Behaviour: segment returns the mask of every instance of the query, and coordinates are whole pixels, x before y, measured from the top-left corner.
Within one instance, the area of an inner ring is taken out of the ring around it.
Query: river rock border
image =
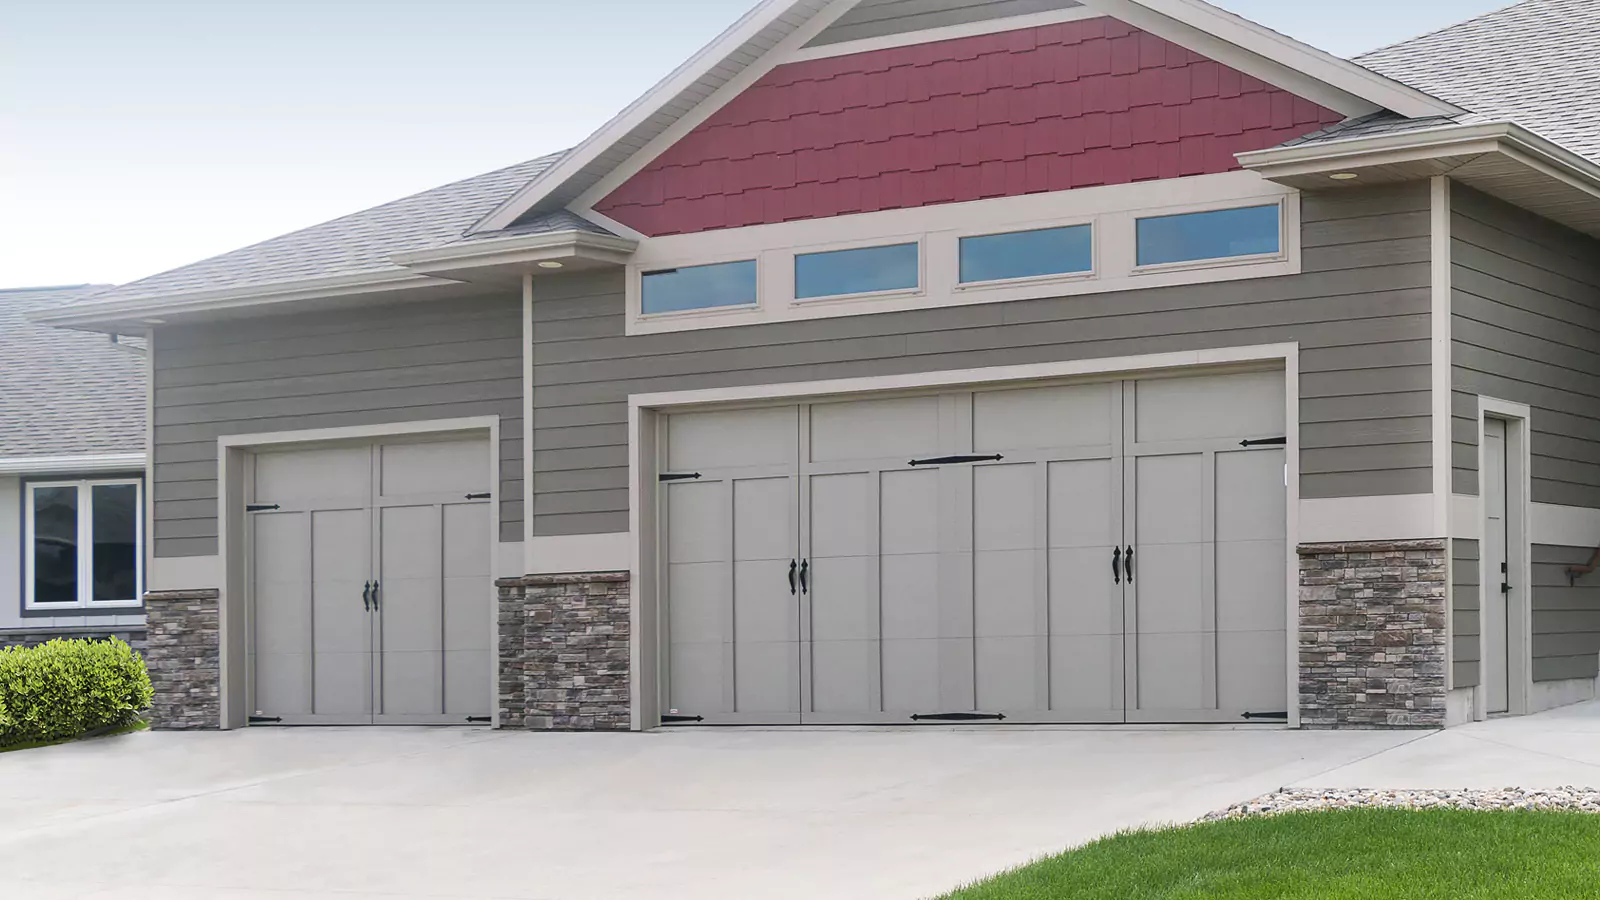
[[[1520,788],[1443,790],[1303,789],[1285,789],[1231,806],[1225,810],[1208,814],[1201,821],[1215,821],[1301,812],[1373,808],[1415,810],[1450,809],[1474,811],[1528,810],[1578,812],[1600,814],[1600,791],[1592,788],[1564,787],[1551,790],[1529,790]]]

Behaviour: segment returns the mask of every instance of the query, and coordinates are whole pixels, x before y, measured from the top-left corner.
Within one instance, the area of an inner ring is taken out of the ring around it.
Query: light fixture
[[[550,269],[558,269],[562,268],[564,264],[562,262],[551,260],[544,261],[540,261],[537,265],[541,268]]]
[[[1338,181],[1346,181],[1358,179],[1360,174],[1352,172],[1341,172],[1328,175],[1330,179]]]
[[[149,326],[162,325],[166,323],[166,320],[157,318],[149,318],[141,321],[141,324]]]

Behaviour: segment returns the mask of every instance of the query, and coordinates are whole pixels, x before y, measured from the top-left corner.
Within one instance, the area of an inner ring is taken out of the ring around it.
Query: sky
[[[739,17],[753,0],[0,0],[0,287],[88,283],[123,283],[469,176],[560,150],[579,142]],[[1220,5],[1313,45],[1347,56],[1414,36],[1507,4],[1508,0],[1345,0],[1336,4],[1286,0],[1221,0]]]

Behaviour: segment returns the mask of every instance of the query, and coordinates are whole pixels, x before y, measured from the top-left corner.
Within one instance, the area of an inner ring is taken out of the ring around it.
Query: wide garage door
[[[1149,722],[1222,722],[1287,710],[1284,380],[1281,371],[972,391],[671,415],[665,420],[661,473],[665,623],[664,720],[670,723]]]
[[[251,707],[255,720],[296,724],[462,724],[491,714],[491,464],[487,439],[453,439],[335,446],[257,453],[249,478],[246,535],[251,596]]]

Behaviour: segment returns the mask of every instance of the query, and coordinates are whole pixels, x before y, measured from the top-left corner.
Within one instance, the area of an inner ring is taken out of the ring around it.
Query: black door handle
[[[808,593],[808,578],[809,560],[801,562],[799,570],[799,578],[800,588],[802,593]]]
[[[370,580],[364,585],[363,596],[363,605],[365,610],[370,611],[371,607],[371,601],[372,583]]]
[[[1127,583],[1131,585],[1135,581],[1134,570],[1134,548],[1131,544],[1127,549],[1124,559],[1124,565]]]
[[[788,579],[791,595],[797,594],[797,576],[798,562],[792,559],[788,575]]]
[[[380,607],[380,585],[379,581],[375,579],[372,583],[371,600],[373,610],[378,610]]]
[[[1114,583],[1121,584],[1121,569],[1122,551],[1120,547],[1115,547],[1113,553],[1112,568],[1114,579]]]

